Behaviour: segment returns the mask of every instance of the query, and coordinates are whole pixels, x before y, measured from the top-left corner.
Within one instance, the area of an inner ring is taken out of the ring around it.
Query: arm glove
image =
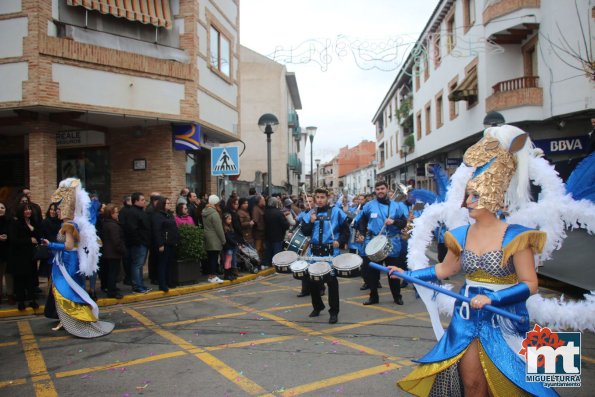
[[[48,245],[49,248],[54,251],[64,251],[65,249],[65,243],[61,242],[50,242]]]
[[[407,271],[406,274],[412,277],[414,277],[423,281],[435,281],[439,278],[437,278],[435,266],[430,266],[423,269],[421,269],[413,271]]]
[[[492,302],[491,304],[495,306],[503,306],[524,301],[528,298],[531,294],[530,290],[527,284],[523,282],[519,282],[519,283],[511,287],[503,289],[499,291],[490,292],[485,294],[490,298]]]

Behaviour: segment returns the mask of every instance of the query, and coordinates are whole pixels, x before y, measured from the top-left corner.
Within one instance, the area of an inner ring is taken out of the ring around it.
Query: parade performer
[[[404,390],[419,396],[491,395],[495,396],[514,395],[556,396],[556,392],[538,383],[525,382],[526,362],[518,353],[529,326],[528,322],[518,323],[481,308],[489,304],[523,316],[528,316],[526,302],[530,295],[536,293],[538,285],[533,256],[541,252],[546,241],[546,233],[517,224],[508,224],[499,219],[497,212],[517,207],[529,199],[528,158],[532,151],[532,145],[525,132],[515,127],[506,126],[487,128],[483,139],[465,151],[464,164],[475,168],[467,185],[463,204],[474,223],[455,228],[445,233],[445,241],[448,251],[444,260],[435,266],[410,272],[411,276],[427,281],[441,280],[463,271],[467,277],[460,293],[471,298],[471,303],[456,301],[450,326],[434,348],[417,362],[421,364],[396,384]],[[394,267],[391,272],[403,270]]]
[[[399,261],[399,256],[401,248],[400,236],[401,230],[407,223],[407,214],[403,213],[400,205],[393,201],[388,196],[388,184],[384,181],[380,181],[375,184],[376,198],[365,204],[363,208],[355,218],[355,222],[361,234],[359,241],[365,240],[365,246],[367,246],[373,238],[379,235],[384,230],[392,248],[388,255],[383,261],[387,265],[404,267],[403,263]],[[379,304],[378,286],[379,280],[379,271],[368,266],[371,259],[367,256],[364,257],[362,269],[364,274],[364,278],[367,285],[370,289],[369,299],[362,304],[366,305]],[[403,305],[401,293],[400,281],[395,279],[389,278],[389,286],[395,303],[399,305]]]
[[[293,232],[289,236],[290,239],[296,231],[302,228],[304,224],[308,222],[308,219],[310,215],[310,211],[314,208],[314,198],[306,194],[305,198],[307,205],[308,210],[305,209],[298,214],[297,219],[297,223],[296,227]],[[297,297],[304,297],[310,295],[310,282],[308,278],[302,278],[301,283],[301,290]],[[321,286],[321,296],[325,295],[325,288],[323,283]]]
[[[329,194],[327,190],[322,188],[315,189],[315,197],[316,207],[309,212],[309,217],[303,225],[302,230],[305,236],[311,236],[310,249],[312,255],[322,257],[335,256],[339,255],[339,235],[341,225],[346,221],[347,217],[341,209],[335,206],[330,206],[329,201]],[[337,323],[339,310],[339,287],[337,278],[334,269],[325,280],[328,287],[329,319],[330,324]],[[316,318],[325,307],[321,297],[321,292],[320,283],[310,280],[310,292],[313,309],[309,316]]]
[[[52,202],[58,203],[60,211],[60,217],[63,223],[58,236],[58,242],[51,242],[42,239],[43,244],[49,246],[55,254],[53,262],[52,275],[53,286],[51,291],[55,299],[57,312],[62,326],[72,335],[83,338],[92,338],[102,336],[110,333],[114,327],[112,323],[98,320],[99,314],[97,305],[85,290],[85,276],[90,276],[98,271],[99,243],[95,228],[89,221],[89,196],[81,186],[79,179],[69,178],[60,182],[59,187],[51,197]]]

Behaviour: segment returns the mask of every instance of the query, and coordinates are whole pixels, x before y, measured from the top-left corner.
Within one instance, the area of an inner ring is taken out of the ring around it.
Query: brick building
[[[0,96],[0,200],[9,200],[18,186],[30,185],[36,202],[45,207],[58,181],[69,176],[79,176],[87,190],[98,192],[102,201],[119,202],[124,195],[134,191],[158,191],[175,198],[181,187],[187,185],[197,192],[215,192],[217,183],[210,175],[210,147],[239,139],[239,38],[239,4],[233,0],[202,1],[188,0],[141,0],[134,2],[107,0],[92,2],[77,0],[3,0],[0,4],[0,80],[3,88]],[[174,150],[172,128],[178,126],[194,127],[199,133],[192,136],[200,149]]]

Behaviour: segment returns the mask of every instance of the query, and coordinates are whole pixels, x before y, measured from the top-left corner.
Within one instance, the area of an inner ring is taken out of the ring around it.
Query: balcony
[[[288,112],[288,127],[293,128],[299,126],[299,118],[297,112],[296,112],[292,110]]]
[[[493,86],[493,94],[486,99],[486,112],[494,111],[524,106],[543,106],[543,92],[542,88],[538,87],[538,76],[526,76],[500,82]]]
[[[492,20],[501,16],[506,15],[518,10],[526,8],[540,8],[540,0],[501,0],[496,2],[492,1],[489,6],[486,7],[483,12],[483,22],[485,26]]]
[[[302,164],[300,159],[298,159],[297,153],[290,153],[288,157],[288,167],[295,172],[299,174],[301,174],[302,170]]]

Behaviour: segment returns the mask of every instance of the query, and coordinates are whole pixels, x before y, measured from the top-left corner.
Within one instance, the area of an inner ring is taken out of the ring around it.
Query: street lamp
[[[407,183],[407,154],[410,148],[409,145],[405,144],[404,143],[401,147],[402,152],[403,150],[404,156],[405,174],[405,183]]]
[[[271,195],[272,192],[271,187],[272,187],[271,182],[272,181],[271,176],[272,169],[271,162],[271,136],[275,131],[279,123],[277,117],[272,114],[268,113],[263,115],[259,118],[258,123],[259,127],[263,133],[267,135],[267,187],[268,195]]]
[[[502,114],[498,112],[494,111],[487,113],[483,121],[483,124],[485,128],[491,127],[498,126],[505,124],[505,120]]]
[[[319,184],[319,167],[321,160],[322,159],[317,159],[315,160],[317,167],[317,172],[316,185],[318,188]]]
[[[311,176],[310,180],[311,192],[313,192],[314,191],[313,186],[313,143],[314,137],[317,131],[317,127],[313,126],[308,126],[310,127],[306,127],[306,130],[310,141],[311,151],[310,161],[311,167]]]

